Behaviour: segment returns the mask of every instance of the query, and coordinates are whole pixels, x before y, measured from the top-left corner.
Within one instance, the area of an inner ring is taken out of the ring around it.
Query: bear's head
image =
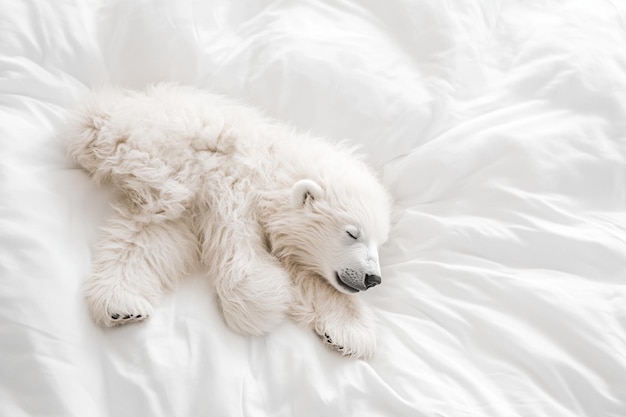
[[[341,180],[340,184],[304,179],[298,181],[291,187],[290,200],[282,212],[278,214],[269,243],[274,254],[294,272],[304,271],[324,279],[340,292],[351,294],[366,290],[381,283],[381,272],[379,263],[378,248],[386,239],[389,230],[390,200],[385,190],[373,177],[349,181]]]

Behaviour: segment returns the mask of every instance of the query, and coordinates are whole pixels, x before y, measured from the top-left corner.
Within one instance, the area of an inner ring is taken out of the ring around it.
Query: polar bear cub
[[[112,326],[147,319],[161,294],[200,265],[214,286],[225,321],[236,333],[259,335],[267,332],[286,316],[315,331],[328,345],[350,357],[369,358],[376,350],[375,317],[355,294],[381,283],[378,248],[388,237],[391,199],[370,168],[355,155],[353,148],[301,133],[266,118],[254,110],[215,95],[189,87],[161,83],[138,92],[111,88],[98,91],[77,111],[66,139],[71,155],[97,183],[111,183],[123,193],[114,203],[115,213],[104,230],[83,292],[91,315],[99,325]]]

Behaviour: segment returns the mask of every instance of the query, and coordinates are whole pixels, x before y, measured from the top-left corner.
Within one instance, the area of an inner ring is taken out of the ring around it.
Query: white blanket
[[[521,1],[365,0],[294,1],[90,0],[0,0],[0,416],[154,417],[191,416],[331,416],[626,417],[626,3],[618,0]],[[379,351],[371,361],[347,360],[324,347],[314,334],[287,322],[265,337],[240,337],[226,328],[205,277],[195,276],[163,300],[147,323],[106,330],[96,327],[87,315],[79,290],[90,266],[99,232],[110,212],[110,190],[98,188],[67,158],[59,137],[67,114],[93,87],[108,83],[136,89],[157,81],[178,81],[238,98],[289,124],[337,140],[348,138],[360,144],[395,199],[391,238],[381,250],[383,284],[362,295],[380,317]]]

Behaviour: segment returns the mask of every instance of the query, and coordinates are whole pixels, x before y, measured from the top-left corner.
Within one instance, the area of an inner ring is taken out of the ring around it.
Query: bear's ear
[[[314,200],[322,199],[324,193],[323,190],[315,181],[307,179],[303,179],[295,183],[292,188],[291,199],[292,205],[295,207],[301,207],[309,203]]]

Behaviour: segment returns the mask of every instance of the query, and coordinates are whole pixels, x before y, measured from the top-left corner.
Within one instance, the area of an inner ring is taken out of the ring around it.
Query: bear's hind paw
[[[140,322],[148,318],[151,314],[153,309],[151,304],[146,298],[118,290],[102,294],[88,294],[86,299],[91,315],[97,323],[103,326],[108,327],[118,326],[136,322]]]

